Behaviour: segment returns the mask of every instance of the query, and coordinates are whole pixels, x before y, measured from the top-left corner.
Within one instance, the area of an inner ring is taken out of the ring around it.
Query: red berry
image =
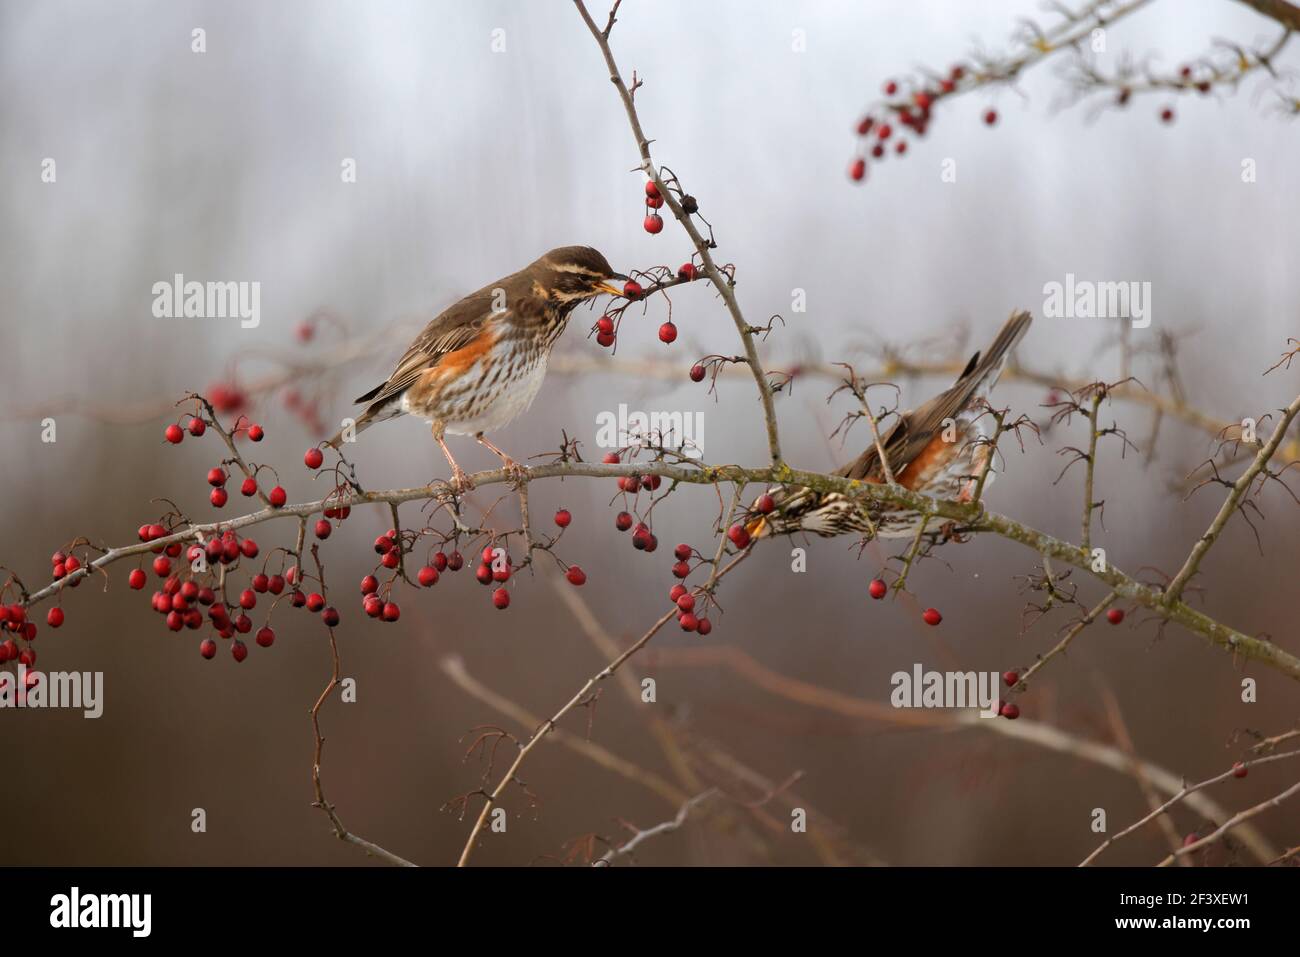
[[[268,590],[275,595],[279,595],[285,586],[285,580],[280,574],[275,574],[270,577],[268,584]],[[205,591],[211,591],[207,589],[200,591],[200,596]]]
[[[652,212],[645,217],[643,224],[645,231],[651,234],[656,234],[662,231],[663,227],[663,218],[656,212]]]
[[[1016,704],[1008,702],[1004,702],[1001,706],[999,710],[1000,715],[1010,720],[1016,720],[1020,715],[1020,710]]]
[[[632,515],[625,511],[617,514],[616,519],[616,528],[620,531],[626,531],[632,527],[633,521]]]
[[[865,178],[866,172],[866,162],[864,158],[859,157],[852,162],[849,169],[849,175],[852,180],[857,181],[861,181]]]
[[[169,574],[171,566],[170,560],[165,556],[160,556],[154,559],[153,568],[156,574],[160,577],[165,577]]]
[[[556,512],[554,519],[557,526],[564,528],[570,525],[572,518],[571,513],[566,509],[561,509]]]
[[[877,159],[882,158],[885,154],[884,146],[878,142],[872,147],[871,152],[872,157]]]
[[[1019,681],[1019,674],[1015,671],[1008,671],[1003,674],[1003,682],[1009,687],[1014,687]]]
[[[1174,118],[1174,113],[1173,109],[1169,107],[1164,107],[1160,113],[1160,118],[1162,122],[1168,124],[1172,122]]]
[[[475,575],[476,579],[480,584],[487,585],[492,583],[493,579],[492,569],[490,565],[481,563],[475,570]]]
[[[655,197],[647,197],[645,203],[647,208],[653,209],[657,209],[663,206],[664,202],[662,196],[657,196]]]
[[[685,612],[679,616],[678,621],[679,625],[683,631],[692,632],[697,630],[699,623],[698,619],[692,612]]]
[[[239,639],[235,639],[232,644],[232,656],[236,662],[243,662],[247,656],[248,652],[246,645]]]
[[[432,565],[437,571],[441,572],[447,569],[449,563],[447,555],[444,552],[440,551],[434,554],[432,561]]]
[[[438,581],[439,575],[438,571],[431,565],[426,565],[419,570],[417,577],[420,584],[425,587],[431,587]],[[365,586],[363,582],[363,591],[365,590]],[[374,580],[368,576],[369,580]]]
[[[268,591],[270,578],[264,573],[258,573],[252,577],[251,583],[253,590],[258,593],[264,593]],[[193,587],[193,582],[187,582],[182,591],[186,591],[186,587]],[[193,589],[197,594],[197,588]]]
[[[706,370],[703,365],[697,363],[690,368],[689,377],[693,382],[700,382],[705,378]]]
[[[243,556],[250,559],[255,558],[259,553],[259,548],[254,539],[246,538],[240,544],[240,550]]]
[[[996,110],[990,109],[985,112],[983,119],[984,123],[990,127],[996,124],[998,117]]]
[[[693,550],[689,544],[681,543],[674,548],[674,555],[677,560],[682,561],[687,561],[693,555]]]
[[[245,477],[241,484],[240,492],[243,496],[248,497],[254,495],[257,491],[257,484],[255,479],[251,477]]]
[[[228,502],[228,494],[224,488],[213,488],[210,494],[210,501],[213,506],[219,508],[223,507]]]
[[[203,435],[206,430],[206,423],[200,418],[196,417],[192,417],[187,424],[188,430],[192,436],[198,437]]]
[[[233,622],[236,631],[242,634],[246,634],[250,632],[252,628],[252,620],[246,615],[241,613]]]
[[[247,433],[249,439],[254,442],[260,442],[264,436],[264,429],[258,424],[253,424],[249,426]]]
[[[698,276],[698,269],[693,263],[688,262],[681,265],[677,271],[677,275],[680,280],[687,281],[693,281]]]
[[[65,617],[63,610],[58,607],[51,607],[47,614],[47,624],[53,628],[58,628],[64,623]]]
[[[578,565],[571,565],[566,572],[566,577],[571,584],[578,586],[585,584],[587,577],[584,571]]]
[[[385,568],[394,569],[398,568],[401,562],[401,555],[397,550],[392,550],[383,555],[381,563]]]
[[[398,620],[400,616],[400,610],[398,605],[393,602],[386,602],[383,606],[381,613],[382,620],[388,622],[394,622]]]
[[[323,540],[328,538],[332,530],[332,526],[329,520],[322,518],[315,523],[315,534],[318,538]]]
[[[896,81],[889,80],[884,84],[883,89],[885,95],[892,96],[896,94],[898,89]]]
[[[639,283],[633,280],[628,280],[624,286],[624,297],[632,300],[639,299],[643,294],[643,289]]]
[[[240,594],[239,601],[240,606],[246,610],[252,609],[256,604],[256,595],[254,591],[250,589],[246,589]]]
[[[322,610],[325,606],[325,598],[319,593],[312,592],[307,597],[306,604],[309,611],[318,612]]]
[[[886,582],[882,579],[877,578],[871,581],[869,585],[869,594],[871,598],[878,600],[883,599],[887,593],[888,589]]]
[[[702,617],[698,619],[696,631],[701,637],[706,636],[712,631],[712,625],[710,620],[706,617]]]
[[[913,94],[913,100],[916,106],[923,111],[929,110],[932,102],[932,95],[926,91],[919,91]]]
[[[679,579],[684,579],[689,576],[691,569],[689,563],[685,561],[678,561],[672,568],[672,574]]]
[[[688,589],[682,583],[677,583],[672,586],[669,593],[669,601],[676,604],[677,600],[683,595],[687,593]]]
[[[129,587],[135,590],[139,590],[144,587],[146,580],[146,575],[142,569],[137,568],[132,570],[128,578]]]
[[[927,608],[923,613],[922,617],[925,623],[931,626],[936,626],[941,623],[942,617],[938,610],[931,608]]]
[[[316,469],[320,467],[323,462],[323,454],[319,448],[311,448],[304,454],[304,463],[310,469]]]
[[[656,184],[653,180],[648,180],[645,184],[645,193],[647,198],[654,199],[661,199],[662,196]]]
[[[906,153],[908,144],[905,140],[899,140],[895,146],[895,151],[898,155],[902,155]]]
[[[494,591],[492,598],[493,603],[496,608],[503,610],[509,606],[510,602],[510,596],[508,591],[503,588],[499,588]]]
[[[331,628],[337,626],[340,621],[340,615],[336,608],[331,606],[324,609],[321,613],[322,619],[326,626]]]
[[[464,566],[464,559],[459,551],[454,551],[448,558],[448,568],[454,572],[458,571]]]
[[[596,328],[598,333],[606,335],[613,335],[614,331],[614,321],[609,315],[604,315],[599,318],[596,323]]]
[[[1241,762],[1239,761],[1234,763],[1233,768],[1233,776],[1236,778],[1242,778],[1246,777],[1248,773],[1248,768]]]
[[[613,333],[609,333],[599,332],[596,337],[597,344],[605,348],[613,346],[616,340]]]
[[[268,496],[270,502],[272,506],[278,508],[283,506],[287,500],[287,495],[284,489],[277,485],[270,492]]]
[[[1107,611],[1107,620],[1113,625],[1118,625],[1123,621],[1125,614],[1122,609],[1113,608]]]
[[[206,659],[211,659],[215,656],[217,648],[216,642],[210,638],[205,638],[200,644],[199,648],[201,656]]]
[[[364,595],[372,594],[377,591],[379,584],[377,579],[372,575],[367,575],[362,579],[360,587],[361,593]]]
[[[214,466],[207,474],[207,480],[209,484],[215,487],[220,487],[225,485],[228,475],[224,469],[219,466]]]
[[[874,120],[872,116],[866,116],[858,124],[856,129],[858,136],[864,136],[868,134],[873,126]]]
[[[696,604],[696,599],[691,593],[684,593],[677,598],[675,602],[679,610],[684,613],[693,611]]]
[[[666,344],[671,344],[677,337],[677,330],[675,325],[670,321],[661,324],[658,333],[659,339]]]
[[[255,640],[260,647],[269,647],[273,644],[275,637],[275,632],[269,627],[263,627],[257,632]]]
[[[727,536],[737,548],[742,550],[750,544],[750,534],[742,524],[734,524],[728,531]]]
[[[380,617],[383,611],[384,605],[383,601],[376,595],[369,595],[363,602],[363,608],[368,617],[375,618]]]
[[[775,509],[775,501],[773,496],[768,493],[764,493],[756,500],[754,509],[761,514],[769,514]]]
[[[183,431],[179,425],[174,423],[166,427],[165,432],[165,437],[166,441],[172,444],[179,444],[183,439]]]

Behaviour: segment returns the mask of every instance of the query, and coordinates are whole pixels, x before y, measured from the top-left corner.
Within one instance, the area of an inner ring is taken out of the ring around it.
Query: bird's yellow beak
[[[762,537],[768,526],[768,521],[766,517],[758,517],[746,525],[746,531],[750,534],[751,538],[757,539]]]
[[[602,281],[596,288],[597,294],[606,293],[618,297],[624,297],[624,288],[613,285],[610,281]]]

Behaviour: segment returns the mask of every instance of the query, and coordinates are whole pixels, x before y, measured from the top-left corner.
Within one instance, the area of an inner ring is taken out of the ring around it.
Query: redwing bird
[[[423,417],[431,423],[433,435],[452,468],[452,484],[461,489],[473,487],[466,474],[455,461],[444,440],[444,434],[470,435],[500,458],[506,470],[518,471],[520,467],[483,435],[503,427],[529,408],[543,381],[550,352],[575,306],[603,294],[622,296],[625,291],[609,281],[628,278],[614,271],[600,251],[580,245],[555,248],[528,266],[465,297],[432,320],[404,354],[388,380],[354,400],[369,405],[354,421],[358,433],[373,423],[409,413]],[[341,430],[328,444],[338,449],[344,434]]]
[[[1023,310],[1012,315],[988,349],[974,354],[952,387],[915,409],[902,414],[880,441],[896,482],[905,488],[936,497],[969,501],[992,446],[978,441],[987,435],[983,426],[985,399],[1005,367],[1010,351],[1028,330],[1033,317]],[[804,487],[771,489],[777,507],[769,514],[755,519],[746,526],[753,537],[805,531],[828,537],[852,532],[888,538],[912,537],[922,520],[919,512],[851,499],[837,492],[823,493]],[[882,484],[887,481],[874,440],[856,460],[833,474],[871,484]],[[985,488],[995,476],[990,470]]]

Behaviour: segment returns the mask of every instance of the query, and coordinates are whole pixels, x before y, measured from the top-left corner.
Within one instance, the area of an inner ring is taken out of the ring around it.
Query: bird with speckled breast
[[[624,289],[611,282],[629,278],[614,271],[603,254],[586,245],[554,248],[527,267],[471,293],[433,319],[410,346],[386,381],[354,400],[367,406],[350,428],[353,435],[375,423],[409,413],[425,418],[452,471],[452,486],[462,491],[474,485],[452,456],[443,435],[470,435],[500,458],[505,469],[518,474],[522,468],[484,435],[500,429],[529,409],[543,382],[551,349],[566,326],[573,308],[602,294],[624,296]],[[338,449],[348,431],[341,430],[327,444]]]
[[[1005,367],[1012,350],[1028,330],[1033,318],[1027,311],[1014,312],[987,350],[975,353],[952,387],[911,411],[903,412],[879,442],[896,482],[904,488],[935,497],[970,501],[991,450],[983,424],[987,397]],[[917,511],[883,503],[855,500],[837,492],[819,492],[806,487],[780,487],[769,490],[775,505],[768,514],[755,516],[745,527],[752,538],[806,531],[825,537],[854,533],[870,537],[901,538],[914,536],[924,517]],[[884,484],[887,479],[874,441],[857,459],[833,474],[869,484]],[[996,473],[990,469],[984,487],[991,483]]]

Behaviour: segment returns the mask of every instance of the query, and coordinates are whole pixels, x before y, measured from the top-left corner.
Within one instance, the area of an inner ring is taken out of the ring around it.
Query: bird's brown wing
[[[446,355],[470,344],[493,316],[493,286],[488,286],[464,298],[433,319],[414,341],[400,360],[388,380],[355,400],[359,403],[369,403],[372,407],[381,406],[405,392],[424,371],[436,365]]]
[[[974,355],[952,387],[902,416],[882,439],[881,444],[895,477],[925,450],[942,430],[944,421],[955,416],[969,405],[977,392],[1000,366],[1009,351],[1026,332],[1032,319],[1030,313],[1021,311],[1013,314],[988,349]],[[837,472],[842,476],[863,481],[882,481],[884,477],[874,441],[856,460]]]

